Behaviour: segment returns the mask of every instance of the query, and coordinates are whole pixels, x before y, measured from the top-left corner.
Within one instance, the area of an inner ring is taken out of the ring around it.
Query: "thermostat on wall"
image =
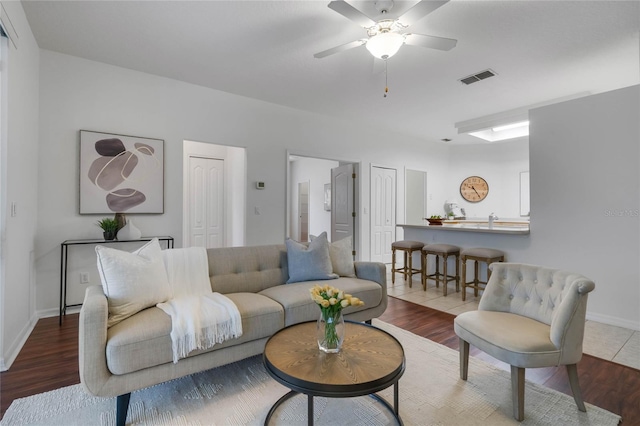
[[[260,189],[265,189],[265,183],[263,182],[258,181],[257,183],[256,181],[256,188],[262,190]]]

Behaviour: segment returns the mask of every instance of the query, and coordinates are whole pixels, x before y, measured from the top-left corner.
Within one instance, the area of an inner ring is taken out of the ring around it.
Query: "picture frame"
[[[79,214],[141,213],[152,214],[164,214],[164,140],[150,138],[84,130],[80,130],[79,171]]]
[[[331,209],[331,185],[332,184],[328,183],[324,185],[324,210],[326,211],[330,211]]]

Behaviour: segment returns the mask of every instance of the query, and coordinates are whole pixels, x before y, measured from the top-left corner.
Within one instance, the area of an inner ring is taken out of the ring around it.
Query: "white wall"
[[[285,237],[285,189],[287,150],[305,153],[309,156],[352,159],[366,165],[373,162],[402,167],[426,169],[436,181],[447,169],[440,159],[447,157],[447,148],[441,144],[422,141],[364,126],[279,106],[197,86],[48,51],[40,50],[40,94],[39,201],[45,208],[39,210],[36,244],[37,258],[37,307],[42,315],[54,314],[58,307],[59,277],[59,245],[64,239],[98,237],[101,231],[94,225],[98,216],[78,215],[78,129],[84,129],[163,139],[165,143],[165,213],[161,215],[141,215],[135,219],[137,226],[149,234],[168,234],[182,242],[182,140],[193,140],[247,148],[246,245],[282,243]],[[359,180],[362,203],[359,209],[361,228],[357,234],[362,247],[369,247],[369,217],[362,209],[369,206],[369,176]],[[255,181],[265,181],[266,189],[256,190]],[[95,262],[88,253],[83,262]],[[255,207],[259,207],[261,215],[254,214]],[[78,280],[78,276],[69,276],[70,280]]]
[[[2,131],[4,138],[2,156],[2,192],[6,204],[2,205],[2,225],[0,229],[0,266],[2,279],[0,293],[0,369],[8,368],[18,352],[31,329],[35,325],[34,280],[33,260],[38,202],[37,193],[38,171],[38,93],[39,51],[30,29],[20,2],[1,2],[19,37],[17,49],[9,42],[7,68],[3,67],[7,74],[7,93],[2,92],[3,102],[7,109]],[[10,202],[16,202],[17,214],[14,218],[10,216]]]
[[[467,218],[484,218],[486,221],[490,213],[494,212],[500,219],[515,218],[520,217],[520,195],[519,186],[520,172],[529,170],[529,144],[526,137],[515,141],[474,145],[452,145],[450,153],[450,167],[446,186],[450,198],[457,200],[460,207],[465,209]],[[483,201],[478,203],[471,203],[464,200],[460,194],[459,188],[462,181],[466,178],[474,175],[483,177],[489,185],[489,193]],[[440,204],[440,210],[444,216],[444,207]]]
[[[595,292],[590,296],[588,310],[590,317],[595,320],[640,330],[640,217],[640,176],[639,171],[640,147],[640,85],[627,88],[587,97],[541,108],[531,111],[530,159],[531,167],[531,261],[582,273],[597,282]]]
[[[406,238],[430,242],[435,241],[467,247],[492,247],[506,251],[508,261],[536,264],[580,273],[594,280],[597,288],[589,297],[587,317],[593,320],[640,331],[640,175],[639,170],[640,150],[640,85],[531,110],[530,151],[531,235],[512,235],[407,229],[405,233]]]

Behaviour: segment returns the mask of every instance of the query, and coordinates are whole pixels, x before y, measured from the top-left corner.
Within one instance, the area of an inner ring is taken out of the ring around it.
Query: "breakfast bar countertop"
[[[442,225],[429,225],[425,219],[425,224],[397,224],[398,227],[430,230],[441,231],[469,232],[482,233],[521,235],[529,235],[530,231],[529,221],[518,221],[498,220],[494,222],[492,227],[490,227],[488,221],[476,220],[446,220],[442,221]]]

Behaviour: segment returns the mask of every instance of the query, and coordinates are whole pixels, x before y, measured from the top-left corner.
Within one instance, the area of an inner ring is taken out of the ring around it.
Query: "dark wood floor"
[[[79,383],[78,362],[78,314],[66,316],[62,326],[58,326],[58,317],[40,320],[9,371],[0,373],[0,386],[1,418],[10,404],[15,399]],[[579,379],[585,401],[623,416],[623,425],[640,425],[640,371],[608,361],[585,355],[578,365]],[[390,297],[388,309],[379,319],[454,349],[458,350],[458,339],[453,330],[453,315]],[[526,370],[527,379],[570,395],[568,379],[564,368],[540,368]],[[473,348],[471,354],[508,371],[508,366]]]

